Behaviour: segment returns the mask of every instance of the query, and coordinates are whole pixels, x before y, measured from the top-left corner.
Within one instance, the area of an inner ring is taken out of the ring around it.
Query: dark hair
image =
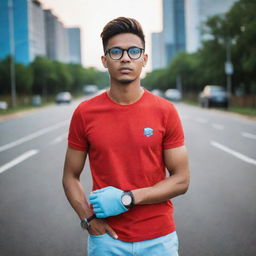
[[[144,49],[145,47],[145,37],[141,26],[139,22],[136,20],[132,18],[123,17],[119,17],[107,23],[103,29],[102,33],[101,34],[103,45],[104,51],[106,50],[107,44],[110,38],[111,38],[116,35],[123,33],[132,33],[138,36],[141,40],[143,44]]]

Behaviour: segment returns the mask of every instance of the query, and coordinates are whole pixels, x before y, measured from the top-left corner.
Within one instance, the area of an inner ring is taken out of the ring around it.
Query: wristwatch
[[[131,208],[134,204],[134,196],[132,192],[130,191],[124,191],[121,197],[121,201],[123,205],[127,208]]]
[[[90,225],[90,221],[94,219],[95,217],[96,219],[96,215],[94,214],[88,218],[85,218],[81,220],[81,225],[82,229],[88,229],[88,228]]]

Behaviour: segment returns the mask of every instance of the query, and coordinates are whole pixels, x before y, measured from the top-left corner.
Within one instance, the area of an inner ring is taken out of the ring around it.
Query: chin
[[[122,79],[117,81],[121,84],[129,84],[133,82],[135,80],[131,79]]]

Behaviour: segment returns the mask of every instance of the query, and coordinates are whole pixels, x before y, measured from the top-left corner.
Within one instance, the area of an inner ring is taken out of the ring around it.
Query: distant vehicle
[[[0,109],[5,110],[9,107],[8,106],[7,102],[3,101],[0,101]]]
[[[217,85],[206,85],[203,90],[199,95],[199,103],[201,107],[209,108],[212,107],[221,107],[228,108],[229,106],[229,98],[227,93],[224,87]]]
[[[180,101],[182,98],[180,91],[177,89],[167,89],[165,92],[165,98],[166,98],[171,101]]]
[[[85,85],[83,88],[83,92],[86,94],[92,94],[97,93],[98,89],[98,86],[96,85]]]
[[[158,89],[154,89],[150,92],[153,94],[157,96],[164,97],[164,94],[162,90]]]
[[[61,92],[57,94],[55,100],[57,104],[66,103],[70,103],[72,99],[72,96],[70,92]]]

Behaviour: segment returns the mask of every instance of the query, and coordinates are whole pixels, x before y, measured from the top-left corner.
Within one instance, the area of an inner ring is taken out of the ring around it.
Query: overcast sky
[[[82,30],[82,60],[84,66],[95,66],[103,71],[104,69],[99,58],[103,53],[100,34],[105,24],[109,21],[117,17],[122,16],[131,17],[137,19],[142,25],[146,38],[146,51],[150,56],[148,66],[144,69],[147,71],[151,70],[151,38],[150,34],[153,32],[160,32],[162,29],[162,0],[82,0],[40,0],[44,8],[48,8],[52,9],[55,15],[68,27],[75,26],[79,26]]]

